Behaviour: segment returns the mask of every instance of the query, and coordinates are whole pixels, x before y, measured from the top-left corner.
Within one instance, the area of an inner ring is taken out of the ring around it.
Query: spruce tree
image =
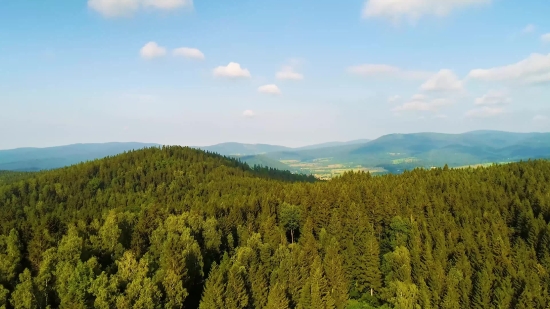
[[[224,280],[224,275],[221,268],[215,263],[214,263],[209,274],[207,281],[206,281],[199,308],[202,309],[209,309],[224,308],[225,304],[224,297],[225,293]]]
[[[268,299],[266,304],[265,309],[288,309],[289,307],[289,303],[285,293],[284,289],[280,284],[276,283],[275,285],[270,288]]]

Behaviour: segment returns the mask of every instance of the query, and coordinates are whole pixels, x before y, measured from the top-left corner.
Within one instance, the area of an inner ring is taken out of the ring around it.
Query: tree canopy
[[[477,169],[417,169],[398,175],[374,176],[364,173],[349,173],[330,181],[316,181],[310,177],[259,167],[252,167],[230,158],[182,147],[162,147],[136,151],[60,169],[12,178],[0,186],[0,308],[358,308],[550,308],[550,162],[537,160]]]

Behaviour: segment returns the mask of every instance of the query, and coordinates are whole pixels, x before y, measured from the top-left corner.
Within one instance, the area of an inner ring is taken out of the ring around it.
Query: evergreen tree
[[[224,297],[225,299],[225,308],[232,309],[239,309],[246,308],[249,303],[249,299],[244,279],[245,271],[244,267],[235,264],[230,267],[228,272],[227,279],[227,283]]]
[[[224,282],[224,275],[221,268],[215,263],[214,263],[211,269],[210,273],[206,282],[199,309],[209,309],[224,308],[224,297],[225,293]]]
[[[271,287],[268,298],[267,304],[265,308],[268,309],[288,309],[289,307],[289,303],[285,293],[285,290],[279,284],[275,284],[275,285]]]

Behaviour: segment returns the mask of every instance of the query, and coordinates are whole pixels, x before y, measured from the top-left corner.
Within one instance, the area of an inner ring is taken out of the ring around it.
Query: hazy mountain
[[[323,143],[306,146],[302,147],[295,148],[293,149],[300,150],[311,150],[316,149],[333,147],[350,145],[363,144],[364,144],[370,141],[369,139],[357,139],[359,140],[355,140],[344,142],[339,142],[339,141]]]
[[[252,166],[261,165],[281,169],[295,170],[304,172],[304,168],[297,168],[290,163],[280,161],[293,160],[308,163],[323,161],[325,165],[342,164],[346,166],[381,167],[392,172],[396,172],[417,167],[441,166],[445,164],[452,166],[458,166],[497,162],[507,162],[525,159],[550,157],[550,133],[519,133],[496,131],[473,131],[460,134],[433,133],[429,132],[406,134],[389,134],[373,140],[357,140],[346,142],[330,142],[295,148],[276,145],[260,144],[226,143],[203,147],[194,147],[228,156],[236,157]],[[29,171],[57,168],[81,162],[118,154],[130,150],[159,145],[143,143],[106,143],[102,144],[77,144],[57,147],[41,148],[23,148],[0,151],[0,170]]]
[[[293,170],[291,167],[281,162],[266,156],[267,155],[251,155],[247,156],[234,156],[243,162],[246,162],[249,166],[253,167],[255,165],[274,168],[281,170]]]
[[[298,160],[302,162],[312,162],[323,158],[330,164],[338,163],[359,164],[363,166],[376,166],[383,167],[390,171],[401,171],[405,168],[440,166],[447,164],[451,166],[459,166],[473,164],[516,161],[524,159],[550,157],[550,133],[517,133],[497,131],[473,131],[460,134],[428,133],[398,134],[390,134],[362,144],[338,146],[315,149],[282,151],[265,154],[269,157],[278,160]]]
[[[311,150],[332,147],[336,147],[349,145],[364,144],[371,140],[365,139],[356,140],[345,142],[339,142],[339,141],[316,144],[300,147],[289,147],[277,145],[263,144],[251,144],[232,142],[222,143],[209,146],[194,146],[191,148],[196,148],[228,156],[248,156],[262,154],[285,151],[291,151]]]
[[[159,146],[158,144],[129,142],[127,143],[103,143],[75,144],[63,146],[40,148],[21,148],[6,150],[0,150],[0,170],[23,171],[33,171],[57,168],[66,166],[82,162],[119,154],[127,151],[140,149],[153,146]]]
[[[283,146],[264,144],[248,144],[232,142],[228,142],[209,146],[197,146],[191,147],[207,151],[214,152],[222,155],[231,156],[245,156],[254,155],[291,149],[291,148]]]

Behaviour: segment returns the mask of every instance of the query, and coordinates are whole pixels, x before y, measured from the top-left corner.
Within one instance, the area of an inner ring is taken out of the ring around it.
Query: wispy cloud
[[[524,34],[528,34],[534,32],[536,28],[537,27],[533,24],[529,24],[527,25],[522,29],[522,33]]]
[[[468,75],[468,78],[473,79],[487,81],[511,81],[518,82],[522,84],[530,84],[550,82],[550,54],[545,55],[536,53],[533,53],[527,58],[516,63],[503,66],[486,69],[479,69],[471,70]]]
[[[417,0],[413,1],[409,0],[368,0],[365,3],[362,13],[362,18],[381,18],[386,19],[394,23],[398,23],[403,20],[407,20],[413,23],[422,17],[427,16],[432,16],[443,17],[449,15],[452,11],[481,5],[490,4],[492,0]]]
[[[488,105],[486,106],[504,105],[510,103],[512,100],[505,91],[491,90],[485,94],[475,99],[475,104],[478,105]]]
[[[490,107],[486,106],[484,107],[472,109],[466,112],[466,117],[471,118],[484,118],[493,117],[501,114],[504,112],[503,108],[497,107]]]
[[[352,74],[369,77],[376,76],[381,76],[397,78],[418,80],[425,79],[432,75],[433,73],[424,71],[404,70],[395,66],[384,64],[361,64],[359,65],[351,66],[347,68],[347,71]]]
[[[150,8],[167,11],[187,7],[193,7],[193,0],[88,0],[87,4],[89,8],[108,18],[124,17],[128,17],[133,15],[140,10]]]
[[[194,48],[184,47],[180,47],[182,48],[177,48],[172,51],[173,55],[176,56],[192,59],[200,60],[204,60],[205,58],[204,54],[198,49]]]
[[[403,104],[396,107],[391,110],[395,112],[420,111],[437,112],[442,108],[450,105],[453,103],[451,100],[443,98],[429,99],[425,96],[421,94],[418,94],[411,97],[411,99]]]

